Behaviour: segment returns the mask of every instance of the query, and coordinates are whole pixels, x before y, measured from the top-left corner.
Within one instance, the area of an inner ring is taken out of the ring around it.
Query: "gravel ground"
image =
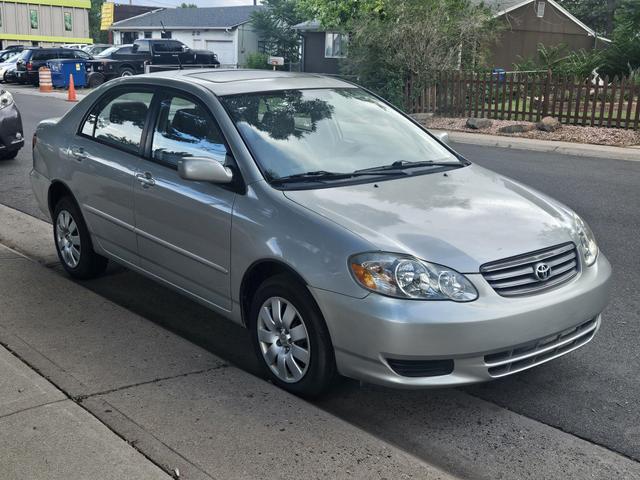
[[[588,127],[563,125],[560,129],[554,132],[546,132],[537,130],[516,134],[507,134],[499,132],[499,128],[510,125],[521,124],[530,124],[532,122],[500,120],[492,120],[493,123],[491,127],[479,130],[470,129],[466,127],[466,118],[429,117],[431,118],[418,118],[427,128],[469,132],[473,133],[520,137],[548,140],[563,141],[604,145],[623,146],[640,145],[640,131],[627,130],[614,128]]]

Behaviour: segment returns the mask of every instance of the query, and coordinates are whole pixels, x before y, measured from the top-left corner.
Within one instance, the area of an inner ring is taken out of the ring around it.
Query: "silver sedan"
[[[63,266],[75,278],[90,278],[102,273],[110,259],[178,291],[248,329],[266,375],[283,388],[302,395],[318,395],[340,374],[383,385],[415,388],[467,384],[510,375],[557,358],[588,343],[598,330],[608,297],[611,269],[586,223],[569,208],[524,185],[473,164],[388,103],[353,84],[322,76],[262,71],[197,70],[160,73],[111,81],[92,92],[63,118],[43,121],[34,137],[32,188],[42,209],[53,218],[55,243]]]

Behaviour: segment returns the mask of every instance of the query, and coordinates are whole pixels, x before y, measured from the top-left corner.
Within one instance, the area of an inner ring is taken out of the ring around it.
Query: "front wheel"
[[[251,335],[257,357],[271,380],[280,387],[295,394],[307,397],[317,396],[328,388],[336,376],[336,369],[333,349],[329,334],[322,315],[305,286],[288,275],[278,275],[267,280],[259,287],[254,296],[250,312],[250,325]]]
[[[95,253],[87,226],[77,205],[70,197],[63,197],[56,205],[53,216],[54,224],[54,239],[59,260],[68,274],[75,278],[82,279],[88,279],[97,277],[105,271],[108,263],[107,259]]]

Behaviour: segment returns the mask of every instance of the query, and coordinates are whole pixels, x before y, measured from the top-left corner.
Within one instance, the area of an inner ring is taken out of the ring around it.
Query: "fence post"
[[[551,78],[552,74],[551,69],[548,69],[545,83],[543,95],[543,99],[542,118],[546,117],[548,115],[549,99],[550,92],[551,88]]]

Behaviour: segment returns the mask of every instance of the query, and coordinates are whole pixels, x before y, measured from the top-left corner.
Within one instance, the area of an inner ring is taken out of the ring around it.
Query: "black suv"
[[[93,57],[85,52],[80,50],[67,48],[37,48],[28,48],[23,51],[22,55],[16,64],[16,74],[18,83],[29,83],[35,85],[39,85],[39,68],[45,66],[47,61],[57,59],[74,59],[89,60]]]

